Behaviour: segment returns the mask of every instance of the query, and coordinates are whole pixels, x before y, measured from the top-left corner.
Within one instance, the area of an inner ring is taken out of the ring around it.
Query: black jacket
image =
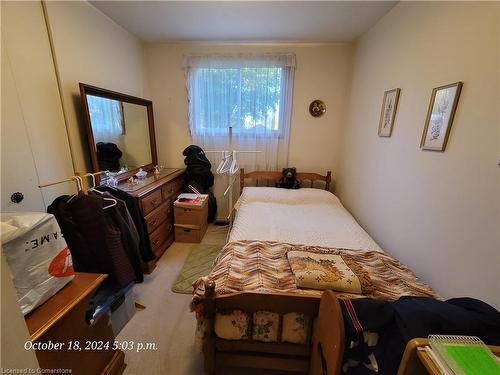
[[[135,225],[139,236],[139,249],[141,256],[143,262],[147,262],[155,259],[156,258],[152,250],[145,220],[142,214],[136,199],[126,192],[122,190],[105,186],[101,186],[97,188],[100,191],[107,192],[120,200],[124,201]]]
[[[190,145],[182,152],[185,157],[184,161],[186,168],[184,179],[186,184],[190,184],[194,182],[196,185],[202,188],[201,193],[207,193],[210,187],[212,187],[214,183],[214,176],[211,170],[211,165],[204,152],[199,146],[194,145]]]
[[[58,197],[48,208],[48,212],[54,214],[63,234],[72,255],[74,270],[80,272],[108,273],[113,284],[119,287],[127,286],[132,281],[141,282],[144,276],[137,274],[137,268],[142,266],[137,264],[137,257],[132,254],[126,243],[126,233],[122,233],[126,229],[118,219],[118,207],[104,208],[110,204],[100,196],[79,194],[68,201],[68,196]]]
[[[379,374],[389,375],[396,374],[407,343],[411,339],[420,337],[425,338],[430,334],[463,335],[477,336],[490,345],[500,345],[500,314],[496,309],[481,301],[471,298],[459,298],[442,301],[424,297],[402,297],[398,300],[393,302],[365,298],[341,300],[341,306],[344,319],[346,347],[343,360],[344,368],[344,374],[352,375]],[[365,365],[375,361],[379,372],[374,371]],[[371,332],[371,343],[368,336],[367,332]]]

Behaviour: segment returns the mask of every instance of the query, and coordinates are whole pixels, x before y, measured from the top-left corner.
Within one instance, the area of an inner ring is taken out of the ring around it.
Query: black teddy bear
[[[281,188],[292,189],[296,189],[300,188],[301,183],[296,177],[296,168],[283,168],[282,174],[282,178],[278,181],[277,186],[277,187]]]

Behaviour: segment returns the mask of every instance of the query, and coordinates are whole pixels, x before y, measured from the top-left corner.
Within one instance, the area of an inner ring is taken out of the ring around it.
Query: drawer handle
[[[151,202],[152,205],[155,205],[159,202],[155,199],[153,199]]]
[[[157,220],[155,219],[153,220],[152,220],[150,224],[153,226],[157,223]]]
[[[154,240],[153,242],[153,246],[156,246],[158,244],[158,240]]]

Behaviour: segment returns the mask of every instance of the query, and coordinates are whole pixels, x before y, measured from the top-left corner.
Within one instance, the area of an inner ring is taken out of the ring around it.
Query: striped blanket
[[[193,283],[194,293],[191,307],[194,308],[204,297],[204,281],[209,278],[215,281],[216,287],[216,296],[231,294],[239,292],[249,291],[269,293],[284,292],[304,295],[321,296],[322,290],[299,289],[296,284],[294,276],[286,255],[288,251],[304,251],[319,254],[327,254],[345,255],[357,262],[356,270],[362,269],[363,277],[359,277],[362,283],[363,296],[388,300],[393,301],[402,296],[420,296],[440,298],[428,285],[419,280],[411,270],[388,254],[378,251],[339,249],[300,245],[263,241],[237,241],[226,244],[214,262],[214,267],[208,277],[200,278]],[[339,297],[353,298],[362,296],[343,293]]]

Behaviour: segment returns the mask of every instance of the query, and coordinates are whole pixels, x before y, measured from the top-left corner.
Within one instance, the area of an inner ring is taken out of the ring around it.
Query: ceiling
[[[354,40],[370,28],[395,5],[397,1],[91,1],[92,4],[124,28],[145,42],[178,42],[182,41],[217,42],[349,42]]]

